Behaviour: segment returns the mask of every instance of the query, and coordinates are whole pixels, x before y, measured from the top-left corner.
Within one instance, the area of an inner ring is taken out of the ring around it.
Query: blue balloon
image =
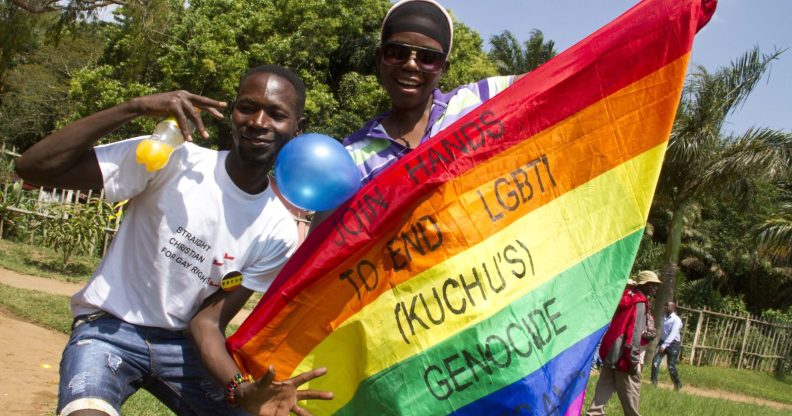
[[[340,142],[326,135],[314,133],[306,133],[291,140],[281,149],[275,161],[274,170],[275,181],[280,192],[290,203],[305,210],[322,211],[333,209],[351,197],[361,187],[361,176],[351,156]]]

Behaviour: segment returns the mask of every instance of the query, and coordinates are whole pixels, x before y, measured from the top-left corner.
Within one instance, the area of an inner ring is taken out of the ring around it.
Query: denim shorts
[[[215,382],[204,368],[191,341],[184,332],[132,325],[109,315],[80,320],[78,318],[61,360],[58,411],[63,416],[80,409],[100,410],[111,415],[119,415],[121,406],[127,398],[141,388],[147,390],[178,415],[246,415],[241,409],[230,407],[225,400],[221,386]]]

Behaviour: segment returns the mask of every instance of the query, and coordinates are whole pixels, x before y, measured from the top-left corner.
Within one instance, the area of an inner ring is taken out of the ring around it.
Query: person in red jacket
[[[593,400],[586,414],[590,416],[605,415],[605,405],[615,391],[618,396],[626,416],[639,416],[641,335],[646,324],[646,314],[651,313],[648,309],[647,297],[654,295],[661,282],[654,271],[641,271],[635,280],[637,284],[634,288],[625,289],[613,317],[600,345],[599,354],[603,363]]]

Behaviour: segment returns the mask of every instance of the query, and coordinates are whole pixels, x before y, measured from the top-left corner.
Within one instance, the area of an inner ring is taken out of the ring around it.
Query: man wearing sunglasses
[[[450,68],[449,56],[453,42],[453,23],[445,9],[434,0],[401,0],[393,5],[384,18],[381,30],[381,46],[377,49],[375,63],[380,81],[391,100],[391,109],[367,122],[361,129],[344,139],[344,144],[355,160],[360,171],[363,183],[370,181],[388,166],[461,118],[515,82],[521,75],[493,77],[459,87],[447,93],[440,92],[438,85],[443,75]],[[316,214],[312,223],[312,229],[329,216],[330,212],[321,212]]]
[[[440,92],[438,85],[443,75],[450,68],[449,56],[453,42],[453,23],[444,8],[433,0],[402,0],[392,6],[383,22],[381,32],[381,45],[376,54],[376,65],[381,82],[391,100],[391,109],[366,123],[362,128],[345,139],[344,144],[353,155],[361,171],[364,183],[370,180],[391,163],[418,146],[512,84],[521,76],[494,77],[458,87],[447,93]],[[382,150],[374,153],[363,150],[373,144]]]

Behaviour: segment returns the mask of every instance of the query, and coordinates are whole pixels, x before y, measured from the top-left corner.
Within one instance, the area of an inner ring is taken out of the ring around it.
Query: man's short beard
[[[268,154],[261,157],[255,157],[249,154],[245,153],[244,154],[240,153],[239,156],[242,161],[247,163],[263,165],[274,164],[275,156]]]

